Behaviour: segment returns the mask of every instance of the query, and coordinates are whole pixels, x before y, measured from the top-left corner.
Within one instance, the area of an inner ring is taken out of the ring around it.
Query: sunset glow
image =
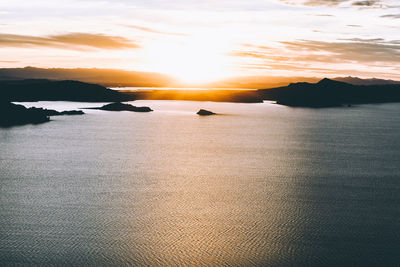
[[[31,66],[49,68],[98,68],[119,69],[166,74],[180,81],[198,83],[219,80],[226,77],[249,76],[275,76],[332,77],[352,75],[366,78],[370,77],[400,79],[400,46],[398,38],[400,9],[395,0],[370,1],[342,0],[306,0],[292,1],[286,0],[222,1],[160,1],[58,0],[39,0],[34,3],[22,0],[10,1],[0,0],[0,67],[9,68]]]
[[[149,70],[152,71],[168,74],[181,81],[195,83],[208,82],[224,78],[230,73],[227,64],[227,58],[224,54],[223,47],[210,41],[207,37],[202,37],[200,38],[191,38],[187,41],[175,43],[174,42],[164,43],[156,43],[150,46],[145,50],[144,54],[147,60]]]

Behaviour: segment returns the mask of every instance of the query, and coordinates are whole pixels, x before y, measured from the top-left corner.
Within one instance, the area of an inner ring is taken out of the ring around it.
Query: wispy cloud
[[[343,39],[333,42],[310,40],[284,41],[279,43],[284,46],[270,47],[243,45],[242,48],[229,55],[241,59],[243,69],[278,71],[307,73],[312,74],[319,73],[339,75],[345,75],[350,72],[354,74],[371,76],[376,76],[376,70],[385,70],[386,74],[398,77],[399,76],[394,69],[400,65],[400,40],[386,40],[382,38],[372,38],[368,39],[354,38],[349,39]],[[357,70],[351,70],[351,66],[363,66]]]
[[[370,0],[366,0],[364,1],[356,1],[352,3],[352,5],[357,6],[366,6],[370,7],[384,4],[380,1]]]
[[[321,5],[330,6],[334,6],[340,4],[340,3],[348,1],[349,0],[300,0],[294,1],[296,0],[279,0],[282,2],[287,4],[296,5],[303,5],[316,6]]]
[[[349,4],[353,6],[366,7],[381,7],[385,6],[382,0],[356,0],[358,1],[350,0],[305,0],[301,1],[285,0],[280,0],[283,2],[289,4],[298,5],[298,4],[302,5],[313,6],[337,6],[341,4],[345,3]]]
[[[400,62],[400,45],[397,40],[390,41],[386,41],[381,38],[373,39],[366,39],[355,38],[351,39],[348,39],[343,42],[328,42],[320,41],[304,40],[289,42],[280,42],[285,45],[287,49],[298,52],[316,53],[329,55],[330,57],[334,57],[343,61],[348,61],[350,62],[355,61],[360,63],[375,62],[393,62],[397,63]]]
[[[400,14],[388,14],[384,15],[381,16],[379,17],[386,18],[400,19]]]
[[[309,14],[310,16],[325,17],[334,17],[334,15],[330,14]]]
[[[7,47],[18,47],[41,46],[53,47],[65,49],[78,49],[87,48],[110,49],[137,48],[140,46],[123,37],[117,36],[109,36],[100,34],[82,33],[69,33],[67,34],[53,35],[42,37],[36,36],[9,34],[0,34],[0,46]]]
[[[165,35],[182,36],[187,36],[190,34],[182,33],[170,32],[166,31],[162,31],[147,27],[135,25],[122,25],[129,28],[134,29],[151,33],[161,34]]]

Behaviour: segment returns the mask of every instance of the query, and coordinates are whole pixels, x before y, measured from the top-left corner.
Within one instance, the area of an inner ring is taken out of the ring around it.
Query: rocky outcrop
[[[129,104],[119,103],[121,102],[115,102],[117,103],[112,103],[105,105],[104,105],[101,107],[87,108],[90,109],[94,109],[110,111],[123,111],[142,112],[149,112],[154,111],[150,108],[145,106],[141,107],[137,107]]]
[[[27,108],[21,105],[17,105],[12,103],[0,103],[0,126],[5,127],[17,125],[32,124],[36,124],[46,122],[50,120],[49,116],[46,115],[41,109],[31,108]]]
[[[200,109],[197,113],[198,115],[205,116],[212,115],[216,115],[216,113],[206,110],[202,109]]]
[[[6,127],[18,125],[33,124],[37,124],[46,122],[50,121],[50,116],[65,115],[79,115],[84,114],[82,111],[76,110],[58,112],[58,111],[32,107],[31,108],[27,108],[22,105],[19,105],[8,102],[0,102],[0,127]]]
[[[86,114],[83,111],[79,110],[72,110],[57,112],[59,111],[53,110],[43,109],[43,112],[48,116],[52,116],[69,115],[81,115]]]

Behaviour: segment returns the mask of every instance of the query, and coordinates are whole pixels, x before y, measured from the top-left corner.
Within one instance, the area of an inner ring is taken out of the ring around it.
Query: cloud
[[[130,28],[139,30],[152,33],[167,35],[180,36],[189,36],[188,34],[182,33],[177,33],[171,32],[161,31],[146,27],[134,25],[122,25],[129,28]]]
[[[296,5],[317,6],[330,6],[332,7],[337,6],[345,3],[353,5],[351,6],[366,7],[383,7],[384,5],[382,0],[361,0],[363,1],[357,0],[358,1],[350,0],[304,0],[300,1],[286,0],[282,0],[280,1],[289,4]]]
[[[342,61],[363,63],[374,62],[387,62],[400,63],[400,40],[386,41],[382,38],[368,39],[352,38],[354,39],[345,39],[344,42],[330,42],[306,40],[290,42],[281,42],[288,49],[295,52],[302,52],[324,54]]]
[[[313,16],[324,17],[336,17],[334,15],[330,14],[309,14],[309,16]]]
[[[345,39],[341,39],[339,40],[346,41],[359,42],[376,43],[385,42],[385,39],[381,38],[372,38],[368,39],[358,38],[349,38]]]
[[[290,0],[279,0],[282,2],[287,4],[296,5],[318,6],[335,6],[341,3],[349,1],[347,0],[302,0],[298,1]]]
[[[308,72],[314,75],[318,74],[327,75],[347,75],[350,73],[355,76],[366,76],[375,77],[377,73],[373,71],[364,70],[346,69],[341,68],[341,69],[328,68],[314,67],[308,65],[300,66],[302,65],[284,64],[275,63],[277,64],[261,65],[255,64],[251,64],[247,65],[244,69],[265,70],[278,70],[291,71],[297,73],[301,73]],[[392,74],[397,80],[400,76],[395,73]],[[400,70],[400,68],[396,70]]]
[[[386,18],[400,19],[400,14],[386,14],[388,15],[383,15],[379,17]]]
[[[242,45],[242,48],[228,55],[242,59],[241,68],[255,70],[274,70],[283,71],[333,74],[344,75],[350,72],[356,74],[371,76],[380,73],[384,73],[400,77],[395,69],[396,67],[400,66],[400,40],[386,40],[382,38],[360,39],[362,38],[351,38],[331,42],[310,40],[303,40],[279,42],[284,45],[280,47],[266,47],[260,46]],[[355,65],[360,66],[359,70],[348,70]]]
[[[0,34],[0,46],[7,47],[19,47],[40,46],[53,47],[65,49],[80,49],[87,48],[110,49],[139,48],[138,45],[123,37],[115,36],[109,36],[100,34],[82,33],[67,33],[69,34],[53,35],[43,37],[37,36],[20,35],[12,34]]]
[[[315,6],[319,5],[334,6],[344,2],[346,2],[349,0],[309,0],[304,2],[305,5]]]
[[[357,6],[374,6],[378,4],[381,4],[381,1],[367,0],[365,1],[357,1],[352,3],[352,5]]]
[[[289,63],[295,63],[297,66],[299,63],[304,64],[308,64],[311,62],[337,63],[340,63],[340,60],[329,55],[316,55],[312,54],[308,55],[299,55],[285,54],[283,50],[279,51],[278,49],[269,52],[265,51],[239,51],[228,54],[231,56],[246,58],[251,58],[263,61],[264,66],[266,64],[270,65],[284,62]]]

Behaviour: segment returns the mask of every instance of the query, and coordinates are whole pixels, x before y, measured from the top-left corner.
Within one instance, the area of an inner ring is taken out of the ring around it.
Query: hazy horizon
[[[272,88],[274,87],[285,86],[291,83],[304,82],[315,83],[325,78],[331,79],[357,85],[368,85],[387,84],[391,83],[399,85],[400,81],[385,79],[381,79],[374,77],[366,78],[362,78],[350,75],[341,77],[328,76],[312,77],[282,76],[244,76],[230,77],[212,82],[182,82],[169,75],[158,73],[147,72],[129,71],[118,69],[88,68],[39,68],[31,66],[17,68],[0,68],[0,80],[38,79],[61,80],[75,80],[98,84],[108,87],[133,87],[166,88],[210,88],[251,89]]]

